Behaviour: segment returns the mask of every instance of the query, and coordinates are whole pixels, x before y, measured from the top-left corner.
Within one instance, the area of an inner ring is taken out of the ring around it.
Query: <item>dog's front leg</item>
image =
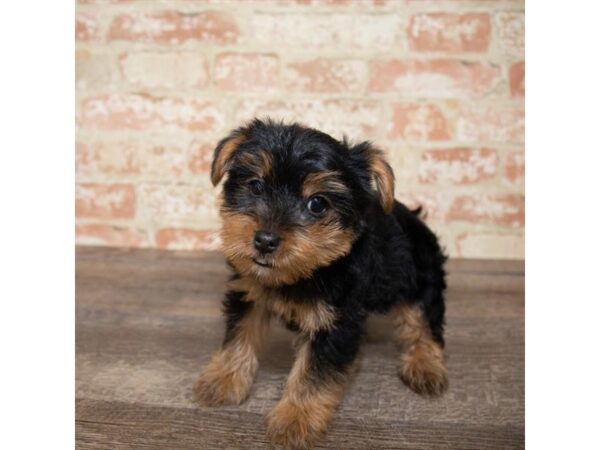
[[[220,350],[214,354],[211,360],[198,379],[194,387],[194,393],[197,400],[204,405],[240,404],[247,398],[258,368],[258,362],[257,355],[265,339],[269,327],[270,315],[261,304],[246,301],[244,293],[236,292],[228,292],[224,301],[224,310],[227,326],[225,338]]]
[[[348,371],[357,354],[363,326],[362,320],[349,324],[342,324],[329,330],[315,333],[312,337],[304,336],[303,342],[299,348],[296,359],[287,381],[282,398],[267,417],[267,431],[271,440],[288,448],[300,449],[311,448],[315,440],[323,436],[341,401]]]

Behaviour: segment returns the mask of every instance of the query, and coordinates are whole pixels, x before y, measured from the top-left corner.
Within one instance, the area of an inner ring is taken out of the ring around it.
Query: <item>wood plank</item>
[[[122,286],[117,281],[112,285],[107,283],[77,279],[77,307],[92,306],[97,309],[115,309],[128,311],[146,315],[160,314],[171,315],[181,315],[205,317],[220,317],[224,282],[213,291],[200,287],[192,286],[166,289],[149,283],[141,282],[135,285],[129,281],[129,286]],[[488,314],[494,314],[496,318],[509,317],[522,317],[524,313],[523,294],[518,292],[471,291],[459,291],[451,287],[446,294],[447,316],[451,317],[457,315],[465,317],[475,317]],[[143,303],[137,300],[143,298]]]
[[[413,394],[399,382],[395,371],[397,351],[391,340],[392,326],[383,327],[379,324],[370,328],[354,382],[348,392],[349,409],[340,411],[340,416],[363,417],[371,416],[408,419],[425,418],[442,422],[473,419],[481,423],[520,423],[523,411],[522,402],[517,401],[523,382],[523,346],[516,343],[522,339],[523,325],[521,320],[508,319],[501,322],[489,319],[480,321],[474,326],[469,319],[456,319],[449,322],[447,340],[451,388],[441,403],[428,401]],[[79,314],[77,333],[77,397],[195,409],[196,405],[191,398],[191,387],[200,370],[220,344],[223,327],[219,320],[177,317],[167,318],[156,317],[140,319],[137,315],[104,313],[100,314]],[[261,366],[252,397],[242,408],[264,414],[275,405],[292,362],[291,348],[292,334],[278,326],[261,361]],[[506,384],[496,385],[497,380],[506,380]],[[444,409],[438,409],[443,402]]]
[[[525,264],[523,260],[512,260],[508,259],[504,260],[488,259],[450,259],[447,264],[448,271],[452,273],[484,273],[507,274],[518,274],[523,275],[525,271]]]
[[[221,341],[223,330],[220,301],[228,273],[221,256],[212,254],[91,248],[78,248],[77,253],[76,360],[77,448],[269,448],[264,438],[263,416],[276,404],[292,362],[291,333],[276,325],[269,346],[261,357],[261,367],[249,400],[239,407],[203,408],[192,401],[191,387],[200,370]],[[442,399],[426,400],[412,393],[397,378],[395,369],[398,353],[391,341],[392,328],[388,317],[372,316],[356,373],[323,448],[524,448],[524,307],[521,272],[518,263],[477,265],[458,263],[450,267],[450,287],[448,292],[447,343],[450,389]],[[477,266],[490,272],[476,273]]]
[[[219,448],[234,449],[272,449],[260,431],[264,427],[262,415],[238,410],[230,410],[223,408],[202,408],[185,410],[136,404],[86,400],[77,400],[76,438],[80,449],[133,448],[211,449]],[[412,422],[392,422],[377,418],[366,420],[357,418],[341,422],[338,417],[332,425],[325,440],[315,448],[360,449],[412,449],[416,450],[455,449],[491,450],[502,449],[523,449],[524,432],[522,428],[509,425],[482,426],[465,423],[449,424]]]
[[[447,278],[448,289],[451,291],[466,292],[498,292],[502,293],[509,292],[520,293],[524,292],[525,283],[525,279],[524,275],[499,273],[500,274],[486,273],[455,273],[449,272]]]
[[[110,247],[78,246],[76,250],[77,261],[97,261],[103,263],[134,262],[145,265],[160,264],[164,265],[173,264],[202,266],[206,264],[213,265],[222,265],[223,258],[220,252],[174,251],[167,252],[154,249],[142,249]],[[448,270],[454,273],[505,273],[524,274],[524,261],[520,260],[469,259],[450,259],[447,264]]]

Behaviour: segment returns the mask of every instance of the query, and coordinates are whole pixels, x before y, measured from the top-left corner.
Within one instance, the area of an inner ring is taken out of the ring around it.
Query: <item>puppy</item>
[[[221,141],[215,149],[211,177],[215,186],[227,175],[223,190],[221,210],[223,252],[234,273],[224,300],[226,331],[223,343],[195,384],[194,390],[197,400],[206,405],[239,404],[247,398],[258,367],[257,355],[266,337],[271,319],[280,319],[298,335],[296,357],[280,401],[267,416],[267,433],[272,441],[288,448],[309,448],[324,434],[342,399],[344,384],[358,351],[368,314],[393,312],[395,336],[402,349],[398,362],[398,374],[402,381],[416,393],[433,396],[441,394],[447,387],[447,374],[443,352],[445,259],[436,237],[418,217],[418,211],[412,211],[394,199],[394,176],[381,151],[366,142],[354,145],[301,125],[255,120],[246,126],[237,129]]]

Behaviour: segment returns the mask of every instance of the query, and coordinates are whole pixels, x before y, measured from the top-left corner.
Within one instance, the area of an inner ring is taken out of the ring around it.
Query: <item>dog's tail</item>
[[[427,216],[427,212],[424,208],[423,205],[420,205],[414,209],[409,209],[410,212],[419,218],[423,220],[425,220]]]

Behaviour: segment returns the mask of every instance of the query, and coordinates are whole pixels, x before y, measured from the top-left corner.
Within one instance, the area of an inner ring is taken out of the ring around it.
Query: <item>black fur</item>
[[[231,291],[228,291],[223,302],[223,313],[226,319],[226,331],[224,340],[224,344],[229,343],[235,336],[236,326],[253,307],[253,304],[245,301],[243,293]]]
[[[316,171],[335,171],[340,173],[349,193],[327,193],[330,205],[335,211],[335,220],[341,227],[354,229],[355,238],[350,252],[327,266],[317,268],[310,278],[277,288],[291,301],[302,302],[320,298],[334,308],[336,319],[333,329],[319,331],[312,336],[311,367],[316,378],[334,377],[346,371],[358,352],[366,318],[370,312],[383,313],[402,302],[416,303],[421,307],[430,327],[433,338],[443,346],[445,276],[443,266],[446,259],[435,236],[419,217],[420,209],[412,211],[396,200],[390,214],[384,212],[374,188],[369,159],[375,150],[369,142],[352,145],[346,141],[339,141],[321,132],[295,124],[287,125],[270,121],[255,120],[247,126],[236,130],[232,136],[242,135],[246,137],[236,150],[229,165],[227,180],[224,185],[224,204],[231,210],[258,217],[269,226],[286,228],[306,226],[319,220],[306,212],[306,199],[301,196],[302,181],[308,173]],[[240,154],[258,150],[269,151],[273,160],[273,171],[265,180],[265,192],[259,198],[248,191],[247,184],[256,175],[242,165],[236,165],[236,157]],[[236,323],[250,307],[241,300],[240,293],[229,293],[225,305],[228,324],[227,340]],[[290,329],[298,329],[291,322]]]

